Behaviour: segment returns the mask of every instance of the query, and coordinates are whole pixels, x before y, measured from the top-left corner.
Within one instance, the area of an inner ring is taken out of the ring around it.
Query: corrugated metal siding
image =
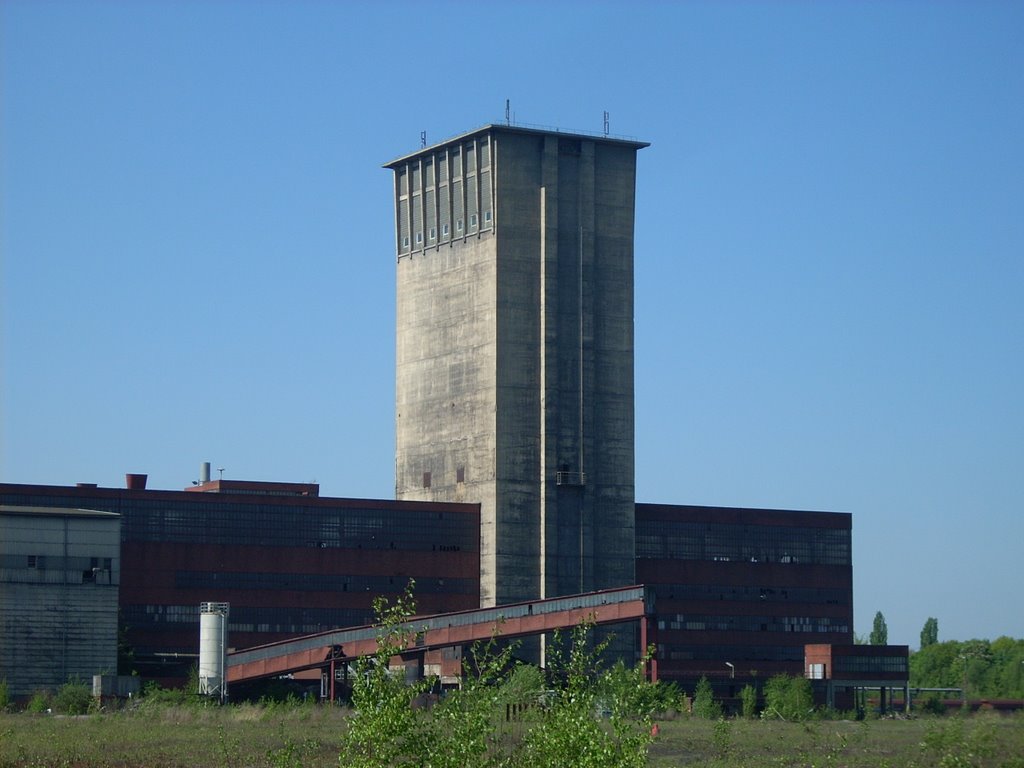
[[[0,678],[6,678],[11,696],[26,696],[40,689],[55,689],[73,677],[89,681],[94,674],[116,672],[118,588],[120,572],[120,520],[108,519],[2,515],[0,519],[0,667]]]

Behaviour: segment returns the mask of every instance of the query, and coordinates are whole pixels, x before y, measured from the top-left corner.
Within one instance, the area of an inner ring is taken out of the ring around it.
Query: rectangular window
[[[447,237],[449,234],[449,225],[446,223],[442,225],[442,236]]]
[[[436,229],[435,227],[431,227],[429,233],[429,239],[432,241],[436,240]]]
[[[423,488],[431,488],[431,472],[428,471],[423,473]]]
[[[492,220],[492,213],[490,210],[486,210],[484,214],[484,218],[485,224],[490,224]]]
[[[422,231],[418,231],[416,234],[416,243],[417,245],[421,245],[423,241],[423,235]]]
[[[477,218],[477,214],[473,213],[470,217],[470,227],[473,228],[477,226],[478,219]]]
[[[402,245],[403,243],[403,248],[408,248],[410,245],[410,239],[407,235],[403,238]]]
[[[456,223],[456,228],[457,232],[462,232],[463,230],[463,219],[458,219]]]
[[[457,483],[465,483],[465,467],[458,467],[456,471],[456,477]]]

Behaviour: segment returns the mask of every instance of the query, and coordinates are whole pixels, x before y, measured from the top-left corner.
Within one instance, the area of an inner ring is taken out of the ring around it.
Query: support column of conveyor
[[[644,586],[628,587],[495,607],[415,618],[401,625],[401,630],[415,636],[415,650],[419,652],[469,644],[495,636],[514,638],[571,628],[581,623],[610,624],[641,620],[641,653],[645,652],[648,635],[648,616],[654,615]],[[229,653],[227,661],[227,681],[232,684],[254,679],[278,676],[331,665],[373,654],[377,649],[378,628],[365,626],[324,632]],[[656,666],[652,666],[652,679],[656,679]]]

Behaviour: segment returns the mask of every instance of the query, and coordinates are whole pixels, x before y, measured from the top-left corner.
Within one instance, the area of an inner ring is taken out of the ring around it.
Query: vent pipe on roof
[[[129,473],[125,475],[126,481],[126,488],[134,490],[145,490],[147,485],[148,475],[146,474],[139,474]]]
[[[199,480],[200,484],[210,483],[211,476],[210,478],[211,468],[211,463],[207,461],[208,462],[202,462],[200,468],[200,476]]]

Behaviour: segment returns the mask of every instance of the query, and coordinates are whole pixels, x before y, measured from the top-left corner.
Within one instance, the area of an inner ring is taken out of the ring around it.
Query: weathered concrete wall
[[[494,237],[487,233],[401,259],[397,269],[396,449],[396,499],[405,500],[466,501],[481,503],[481,580],[493,590],[495,538],[495,474],[496,430],[494,405],[496,356]]]
[[[633,213],[636,145],[569,135],[493,127],[488,130],[494,200],[494,230],[406,255],[399,240],[396,493],[400,499],[461,500],[481,502],[481,601],[486,605],[630,584],[634,577]],[[433,147],[424,152],[438,158],[443,151]],[[453,481],[461,467],[465,482]]]

